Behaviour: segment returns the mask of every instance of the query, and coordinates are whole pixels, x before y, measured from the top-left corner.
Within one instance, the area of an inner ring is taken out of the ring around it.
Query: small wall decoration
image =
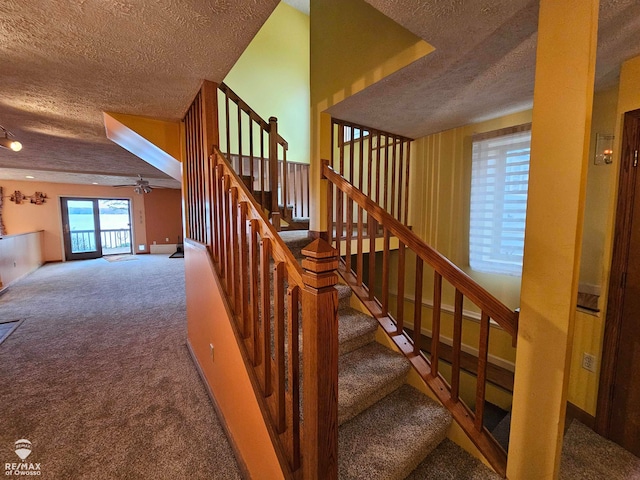
[[[11,201],[17,204],[22,204],[25,199],[25,196],[19,191],[14,191],[14,193],[10,195],[10,201]]]
[[[14,191],[9,197],[11,201],[17,204],[21,204],[26,202],[28,200],[31,204],[41,205],[45,203],[47,197],[46,193],[40,192],[36,192],[32,195],[28,196],[19,191]]]
[[[30,198],[30,202],[37,205],[41,205],[45,203],[47,197],[46,193],[39,192],[35,192],[33,196],[31,197]]]

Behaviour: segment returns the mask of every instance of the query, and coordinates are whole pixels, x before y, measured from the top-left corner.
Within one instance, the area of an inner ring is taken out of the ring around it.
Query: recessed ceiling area
[[[178,182],[108,140],[105,135],[102,112],[111,111],[171,120],[180,120],[203,79],[221,82],[276,6],[279,0],[244,0],[205,2],[198,0],[145,0],[62,2],[44,2],[40,0],[4,0],[0,7],[0,123],[23,143],[23,151],[16,153],[0,148],[0,178],[28,171],[42,181],[78,183],[133,183],[138,175],[179,188]],[[78,176],[64,174],[69,172],[79,172]]]

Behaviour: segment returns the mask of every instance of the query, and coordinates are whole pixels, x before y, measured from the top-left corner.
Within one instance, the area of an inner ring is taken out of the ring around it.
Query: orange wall
[[[0,182],[0,187],[4,188],[4,196],[8,196],[16,190],[26,195],[32,195],[36,191],[46,193],[48,198],[43,205],[25,203],[18,205],[5,198],[2,214],[7,236],[8,235],[44,230],[43,239],[44,262],[62,261],[64,257],[62,234],[62,229],[60,197],[119,198],[131,200],[132,214],[133,245],[136,253],[148,253],[146,209],[144,196],[135,194],[132,188],[117,188],[106,186],[49,183],[33,181],[19,181],[5,180]],[[138,250],[138,245],[144,245],[144,250]],[[176,190],[178,196],[181,194]],[[160,221],[164,221],[161,216]]]
[[[229,309],[221,293],[219,284],[205,247],[188,241],[185,245],[185,270],[186,282],[188,338],[191,348],[212,392],[221,415],[227,427],[233,444],[241,458],[249,478],[264,480],[275,479],[282,479],[283,475],[259,407],[237,342],[232,329]],[[210,350],[210,344],[215,349],[212,357]]]
[[[182,199],[180,190],[172,189],[155,189],[149,194],[144,194],[144,204],[146,215],[146,234],[147,240],[150,245],[157,244],[172,244],[181,243],[183,239],[182,228]]]

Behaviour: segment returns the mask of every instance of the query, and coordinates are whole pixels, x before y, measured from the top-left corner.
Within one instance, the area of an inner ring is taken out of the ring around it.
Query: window
[[[529,124],[473,136],[471,200],[470,209],[470,265],[473,270],[485,272],[520,276],[522,271],[526,209],[528,185],[531,135]]]

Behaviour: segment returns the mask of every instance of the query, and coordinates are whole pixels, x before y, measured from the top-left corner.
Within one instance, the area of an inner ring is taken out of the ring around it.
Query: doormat
[[[102,258],[110,262],[117,262],[124,261],[137,260],[136,256],[134,255],[110,255],[108,256],[103,256]]]
[[[18,320],[12,320],[0,322],[0,345],[7,338],[8,338],[10,334],[14,332],[23,321],[22,319]]]

